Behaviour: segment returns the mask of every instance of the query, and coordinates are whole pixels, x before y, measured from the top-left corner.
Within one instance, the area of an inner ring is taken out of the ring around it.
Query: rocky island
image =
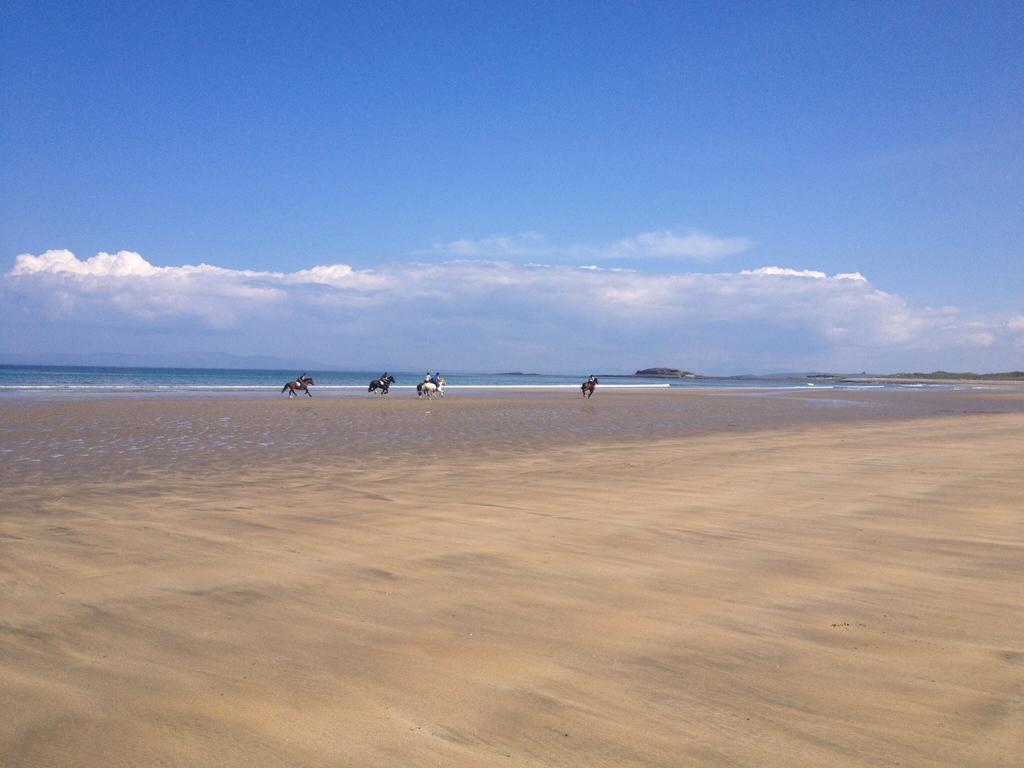
[[[697,378],[697,374],[692,372],[673,368],[661,367],[656,367],[637,370],[634,375],[638,376],[651,377],[686,378]]]

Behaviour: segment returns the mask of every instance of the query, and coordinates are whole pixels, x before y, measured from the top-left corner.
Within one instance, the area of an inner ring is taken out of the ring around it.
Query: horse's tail
[[[374,381],[371,381],[368,387],[368,393],[372,392],[376,389],[374,385],[378,382]]]

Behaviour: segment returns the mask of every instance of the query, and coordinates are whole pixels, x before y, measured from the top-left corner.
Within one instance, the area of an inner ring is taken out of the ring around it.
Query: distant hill
[[[1024,371],[1012,371],[980,374],[971,372],[952,372],[939,370],[929,373],[901,373],[882,375],[873,378],[900,379],[951,380],[968,380],[991,381],[1024,380]]]
[[[635,371],[634,376],[670,378],[684,378],[724,380],[767,379],[788,380],[824,380],[847,381],[916,380],[1005,381],[1024,381],[1024,371],[1014,371],[987,373],[936,371],[928,373],[921,372],[884,374],[843,374],[812,372],[796,373],[752,374],[721,376],[707,376],[669,367],[653,367]]]

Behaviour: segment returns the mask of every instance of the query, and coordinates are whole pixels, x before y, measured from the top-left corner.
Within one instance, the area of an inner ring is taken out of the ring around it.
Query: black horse
[[[583,396],[588,399],[592,396],[597,385],[599,383],[597,377],[591,376],[588,380],[581,385],[581,388]]]
[[[309,387],[315,384],[313,378],[304,373],[295,380],[287,382],[281,390],[282,394],[287,391],[289,398],[296,397],[298,392],[305,392],[307,396],[312,397]]]
[[[388,394],[390,385],[396,381],[395,377],[389,374],[369,382],[368,393],[372,393],[379,389],[380,391],[379,396],[383,396]]]

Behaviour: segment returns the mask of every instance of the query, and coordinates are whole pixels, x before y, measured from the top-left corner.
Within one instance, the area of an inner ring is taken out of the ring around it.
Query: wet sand
[[[688,766],[1016,766],[1024,745],[1024,396],[1019,391],[745,393],[600,391],[590,403],[560,393],[454,398],[441,401],[322,399],[296,401],[224,398],[0,402],[0,761],[10,766]]]

